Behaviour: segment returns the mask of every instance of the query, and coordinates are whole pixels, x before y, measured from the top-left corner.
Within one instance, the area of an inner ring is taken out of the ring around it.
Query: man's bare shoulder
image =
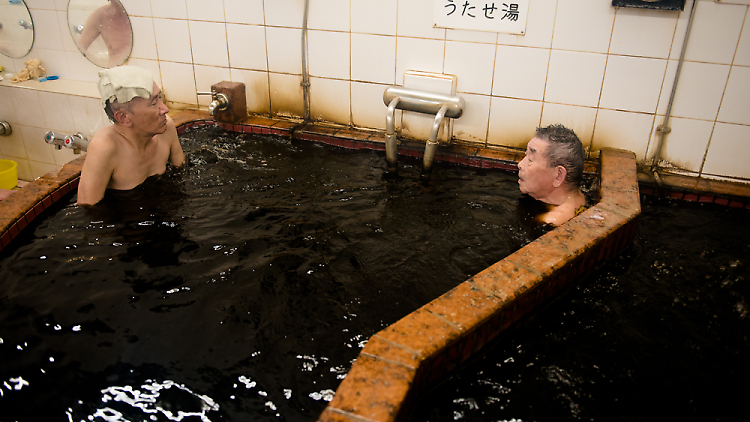
[[[110,125],[96,132],[96,133],[92,138],[87,149],[87,154],[102,155],[111,155],[116,153],[119,149],[121,140],[120,141],[121,135],[115,130],[113,125]]]

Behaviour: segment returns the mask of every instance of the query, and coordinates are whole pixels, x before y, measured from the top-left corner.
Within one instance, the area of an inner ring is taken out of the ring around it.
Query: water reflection
[[[92,421],[102,420],[109,422],[128,422],[134,420],[147,420],[157,421],[166,419],[172,421],[181,421],[187,418],[199,418],[204,422],[210,422],[209,413],[218,412],[219,406],[211,397],[195,393],[185,386],[170,380],[159,382],[152,380],[147,380],[137,388],[130,385],[108,387],[101,391],[100,405],[91,413],[82,419]],[[69,420],[74,420],[70,410],[67,414]]]

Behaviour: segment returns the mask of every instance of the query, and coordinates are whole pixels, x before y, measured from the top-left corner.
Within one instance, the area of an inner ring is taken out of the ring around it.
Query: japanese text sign
[[[478,0],[434,0],[434,26],[442,28],[487,31],[520,35],[525,34],[529,5],[529,0],[502,0],[498,1]]]

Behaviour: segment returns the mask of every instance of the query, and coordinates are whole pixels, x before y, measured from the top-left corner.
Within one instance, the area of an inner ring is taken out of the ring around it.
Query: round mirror
[[[68,7],[68,23],[71,34],[79,50],[94,64],[101,67],[110,68],[123,64],[128,58],[132,49],[132,30],[129,18],[120,0],[70,0]]]
[[[28,54],[32,47],[34,39],[34,28],[30,13],[25,3],[21,0],[0,1],[0,53],[12,58],[21,58]]]

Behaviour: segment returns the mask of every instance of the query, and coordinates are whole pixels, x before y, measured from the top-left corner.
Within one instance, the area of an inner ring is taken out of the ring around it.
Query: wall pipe
[[[423,160],[423,168],[421,174],[422,179],[429,178],[432,168],[433,161],[436,154],[438,143],[437,138],[445,116],[449,106],[444,104],[437,113],[433,123],[430,136],[426,144]]]
[[[304,121],[306,122],[310,120],[310,105],[309,90],[310,86],[308,69],[307,58],[307,24],[309,5],[309,0],[305,0],[304,5],[302,28],[302,37],[301,41],[302,45],[302,81],[301,85],[303,89],[303,95]]]
[[[457,118],[461,117],[466,102],[459,96],[443,94],[396,86],[388,86],[383,95],[383,102],[388,108],[386,115],[386,156],[388,164],[388,171],[393,173],[397,168],[397,160],[398,150],[395,129],[395,113],[396,109],[435,115],[429,139],[426,144],[421,176],[424,181],[429,179],[432,166],[439,142],[437,140],[444,118]]]
[[[397,139],[395,131],[395,111],[400,99],[398,96],[393,97],[388,105],[386,116],[386,133],[385,137],[386,149],[386,156],[389,172],[394,172],[397,168],[397,160],[398,152]]]
[[[694,0],[691,9],[687,27],[680,55],[670,96],[668,103],[664,121],[656,130],[659,134],[659,141],[656,148],[651,168],[651,172],[653,173],[658,185],[661,186],[661,180],[658,174],[658,167],[665,138],[672,131],[668,125],[678,82],[684,60],[695,13],[695,5],[697,0]]]

